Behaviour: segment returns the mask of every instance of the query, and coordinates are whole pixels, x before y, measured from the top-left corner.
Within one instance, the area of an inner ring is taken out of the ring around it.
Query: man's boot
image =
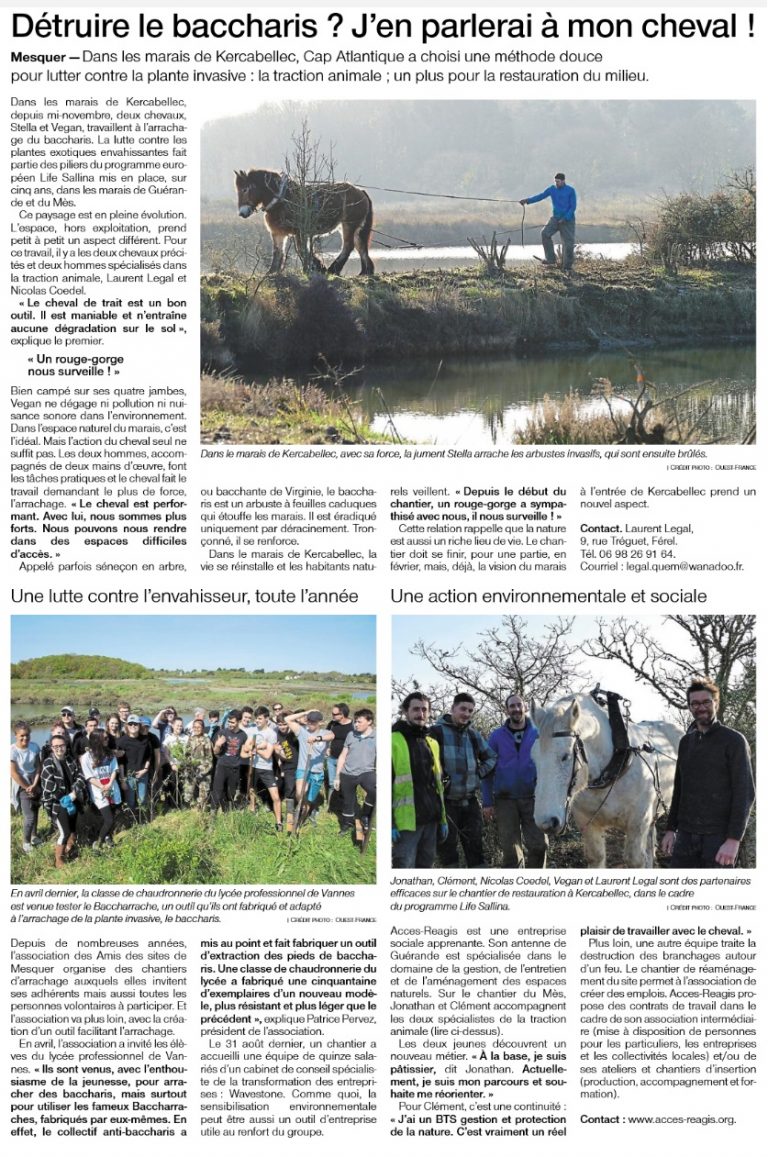
[[[65,858],[70,859],[74,859],[76,856],[76,847],[77,837],[75,833],[71,833],[68,838],[64,847],[65,853]]]
[[[65,867],[65,846],[58,844],[55,847],[55,869],[61,869]]]

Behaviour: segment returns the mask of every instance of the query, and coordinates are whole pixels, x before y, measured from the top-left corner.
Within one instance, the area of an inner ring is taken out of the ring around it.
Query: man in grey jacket
[[[497,757],[484,738],[470,723],[475,710],[475,701],[471,695],[465,692],[455,695],[450,712],[446,713],[429,730],[428,734],[438,741],[444,778],[447,782],[444,793],[448,832],[447,839],[437,848],[440,867],[459,867],[459,841],[463,850],[466,864],[470,868],[484,866],[482,810],[477,796],[480,780],[493,771]]]

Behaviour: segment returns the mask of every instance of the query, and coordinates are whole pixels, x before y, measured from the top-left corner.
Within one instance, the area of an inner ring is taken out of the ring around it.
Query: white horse
[[[540,733],[531,753],[537,769],[534,818],[538,826],[551,836],[563,832],[570,812],[583,838],[586,861],[590,868],[606,867],[605,830],[614,828],[625,833],[624,858],[626,868],[653,868],[655,844],[654,824],[659,809],[671,801],[678,744],[684,732],[677,726],[666,722],[644,722],[627,726],[630,748],[626,770],[615,779],[601,777],[615,753],[608,712],[586,692],[561,698],[549,710],[532,708],[531,717]]]

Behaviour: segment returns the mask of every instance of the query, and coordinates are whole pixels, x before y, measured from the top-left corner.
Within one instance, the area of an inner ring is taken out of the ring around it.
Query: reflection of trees
[[[557,400],[573,389],[582,392],[582,412],[587,416],[605,413],[604,403],[588,393],[592,367],[606,368],[618,382],[626,380],[626,359],[614,354],[602,358],[575,358],[516,361],[510,359],[467,361],[459,359],[443,365],[436,383],[434,363],[407,362],[399,366],[396,378],[377,367],[364,370],[360,396],[368,419],[372,422],[381,411],[374,388],[379,386],[397,420],[398,412],[437,418],[459,414],[483,416],[471,428],[489,436],[494,444],[512,441],[515,426],[523,426],[534,402],[540,401],[545,393]],[[681,428],[695,429],[702,441],[740,442],[755,422],[754,375],[754,349],[699,350],[700,362],[694,365],[667,353],[661,357],[661,379],[654,383],[659,405],[676,394],[673,408]],[[690,381],[708,376],[708,382],[690,388]],[[618,410],[630,408],[615,395]]]

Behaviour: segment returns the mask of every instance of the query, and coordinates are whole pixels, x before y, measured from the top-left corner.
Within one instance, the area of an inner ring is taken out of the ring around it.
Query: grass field
[[[323,809],[316,828],[306,823],[297,837],[276,833],[271,813],[262,807],[258,812],[234,811],[213,816],[190,810],[171,811],[150,823],[117,833],[114,848],[97,850],[82,845],[75,860],[59,871],[54,868],[54,838],[46,813],[41,810],[38,835],[46,841],[27,856],[22,850],[21,819],[13,817],[11,841],[11,877],[13,884],[99,885],[268,884],[372,884],[376,877],[376,832],[372,833],[366,853],[362,856],[350,837],[339,838],[337,817]],[[88,816],[79,819],[80,833],[85,836],[92,822]]]

